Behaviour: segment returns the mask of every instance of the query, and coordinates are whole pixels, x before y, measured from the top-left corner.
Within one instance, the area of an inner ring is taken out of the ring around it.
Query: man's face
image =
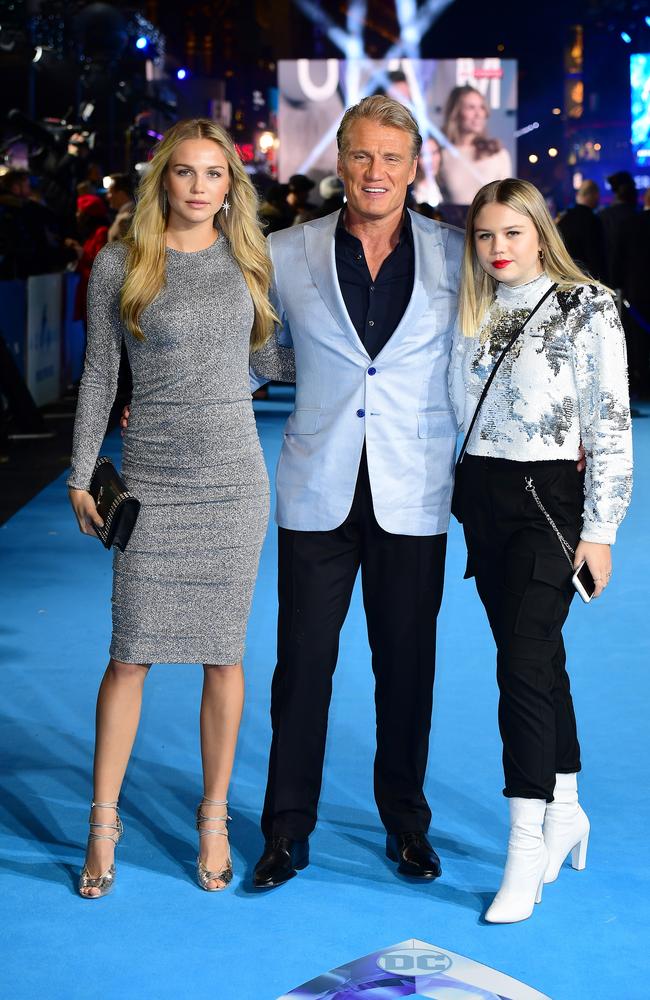
[[[412,142],[410,134],[402,129],[381,125],[369,119],[359,119],[349,128],[347,149],[338,159],[338,172],[344,183],[346,197],[351,210],[363,218],[370,220],[380,220],[403,210],[408,186],[415,178],[417,162],[412,155]]]
[[[125,193],[116,187],[112,181],[107,188],[106,193],[106,199],[111,209],[115,210],[119,210],[125,199]]]
[[[112,181],[108,186],[106,190],[106,200],[108,204],[111,209],[117,209],[117,203],[119,200],[119,194],[116,190],[115,186]]]

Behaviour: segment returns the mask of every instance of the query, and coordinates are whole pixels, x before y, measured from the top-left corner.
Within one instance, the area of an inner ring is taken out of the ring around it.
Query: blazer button
[[[375,367],[370,367],[368,370],[367,374],[371,376],[375,375],[377,370],[376,369]]]
[[[360,418],[361,418],[365,416],[365,410],[363,409],[359,409],[356,411],[356,415]]]

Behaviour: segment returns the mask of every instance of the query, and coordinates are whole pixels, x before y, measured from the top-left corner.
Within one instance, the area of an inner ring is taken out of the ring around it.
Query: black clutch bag
[[[91,480],[89,491],[95,502],[99,514],[104,522],[104,527],[95,527],[95,531],[108,550],[114,545],[122,551],[124,551],[136,522],[140,508],[140,501],[132,494],[108,457],[99,457],[96,463]]]

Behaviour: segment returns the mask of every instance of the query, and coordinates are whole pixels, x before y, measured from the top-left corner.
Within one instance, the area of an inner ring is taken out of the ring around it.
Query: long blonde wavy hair
[[[542,266],[551,281],[557,283],[561,290],[569,290],[580,284],[601,285],[580,269],[569,255],[541,194],[534,185],[524,180],[510,178],[491,182],[481,188],[476,195],[469,210],[466,225],[462,273],[459,297],[459,322],[462,333],[467,336],[475,336],[486,313],[494,299],[499,282],[483,269],[476,254],[474,233],[477,216],[486,204],[496,203],[501,204],[531,219],[536,229],[543,256]]]
[[[475,95],[481,100],[485,115],[486,123],[481,134],[474,137],[472,144],[474,151],[474,158],[478,160],[495,154],[503,148],[501,142],[496,138],[489,137],[486,131],[490,110],[486,97],[469,84],[453,87],[448,96],[444,111],[442,130],[453,145],[459,145],[462,138],[461,124],[462,112],[462,103],[465,96]]]
[[[167,204],[163,182],[173,153],[182,142],[189,139],[208,139],[217,143],[226,158],[230,183],[228,193],[231,209],[229,215],[221,211],[215,217],[215,226],[227,238],[234,258],[241,268],[253,301],[255,314],[251,335],[251,350],[259,349],[270,337],[276,317],[268,298],[272,270],[263,235],[257,217],[258,200],[255,190],[244,169],[231,138],[225,130],[211,120],[199,118],[179,121],[167,131],[155,149],[148,172],[139,185],[137,203],[132,223],[125,239],[128,249],[125,278],[120,297],[120,312],[123,323],[136,339],[144,340],[141,324],[142,313],[158,296],[166,282],[166,250]]]

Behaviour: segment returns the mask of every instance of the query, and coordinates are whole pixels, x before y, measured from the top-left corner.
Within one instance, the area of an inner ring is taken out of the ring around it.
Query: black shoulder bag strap
[[[555,282],[544,294],[537,303],[521,326],[517,329],[502,351],[489,376],[483,389],[459,453],[456,465],[457,469],[463,458],[478,416],[486,396],[500,366],[508,352],[512,347],[528,323],[550,295],[555,292],[558,286]]]

